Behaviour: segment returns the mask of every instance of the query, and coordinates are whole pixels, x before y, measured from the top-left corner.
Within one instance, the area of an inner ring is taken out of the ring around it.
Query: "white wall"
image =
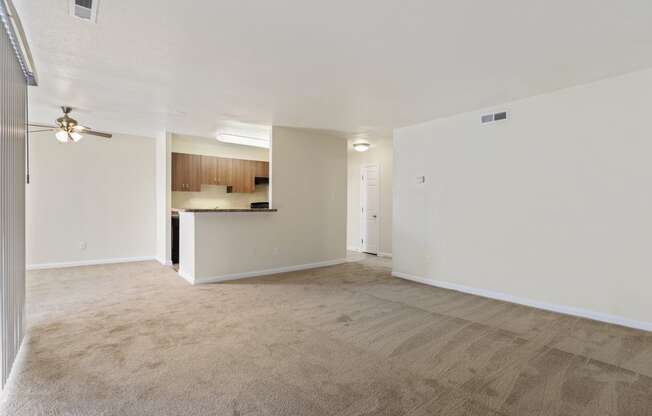
[[[60,144],[51,133],[34,133],[30,138],[31,183],[27,187],[27,264],[31,266],[70,264],[132,258],[154,258],[156,250],[155,139],[115,134],[111,141],[88,136],[75,144]],[[86,249],[80,249],[81,242],[86,242]]]
[[[172,208],[201,209],[213,209],[217,208],[224,209],[237,209],[250,208],[252,202],[264,202],[268,201],[269,186],[265,184],[256,185],[255,192],[249,193],[227,193],[227,186],[208,185],[202,184],[200,192],[172,192]]]
[[[346,141],[317,131],[279,127],[274,127],[272,152],[273,186],[272,192],[273,206],[279,212],[267,213],[202,213],[181,215],[180,273],[190,280],[212,280],[216,278],[316,263],[344,261],[346,254]],[[183,244],[188,240],[193,244]]]
[[[392,194],[393,160],[393,148],[391,139],[371,139],[367,141],[372,145],[367,152],[356,152],[352,146],[354,140],[350,140],[347,145],[347,168],[348,174],[347,189],[347,245],[349,249],[359,250],[361,246],[361,170],[363,166],[374,164],[380,166],[380,231],[379,254],[391,255],[392,251]]]
[[[480,125],[480,112],[472,112],[396,130],[394,144],[394,271],[401,274],[509,295],[518,299],[577,308],[575,312],[652,330],[652,264],[650,257],[652,245],[652,127],[649,122],[652,105],[652,69],[520,101],[494,108],[510,112],[510,120],[489,125]],[[415,179],[421,175],[426,175],[426,183],[420,186]]]
[[[195,154],[247,160],[269,161],[269,149],[222,142],[214,138],[209,138],[171,133],[172,145],[172,152]]]
[[[172,243],[171,228],[171,157],[172,135],[165,131],[161,131],[156,138],[156,145],[155,167],[156,175],[155,179],[156,185],[156,255],[157,259],[161,264],[168,265],[172,265],[171,252]]]

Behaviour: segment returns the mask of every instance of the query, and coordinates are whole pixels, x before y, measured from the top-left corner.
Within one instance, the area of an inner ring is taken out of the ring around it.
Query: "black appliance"
[[[177,213],[176,215],[172,215],[171,221],[172,229],[172,250],[171,254],[172,260],[171,258],[173,264],[179,264],[179,217]]]
[[[269,202],[253,202],[250,204],[250,208],[253,209],[269,209]]]

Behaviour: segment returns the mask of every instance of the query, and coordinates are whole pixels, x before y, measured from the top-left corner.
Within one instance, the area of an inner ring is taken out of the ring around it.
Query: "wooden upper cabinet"
[[[255,161],[245,160],[245,192],[251,193],[255,192],[255,178],[256,174],[257,162]]]
[[[179,153],[172,153],[172,191],[199,192],[201,187],[201,157],[198,155],[185,154]]]
[[[178,153],[172,153],[172,191],[191,192],[200,192],[202,184],[230,186],[233,193],[255,193],[255,177],[269,177],[269,162],[224,158]]]
[[[257,161],[255,162],[256,166],[256,171],[255,176],[258,177],[269,177],[269,162],[261,161]]]
[[[201,179],[201,155],[190,155],[190,172],[189,187],[189,191],[194,192],[199,192],[201,189],[202,180]]]
[[[201,184],[214,185],[218,185],[218,157],[207,156],[201,155]]]
[[[217,158],[217,185],[232,186],[233,178],[233,173],[232,175],[233,167],[233,159],[223,158]]]
[[[172,165],[171,169],[172,185],[172,191],[183,191],[183,181],[181,177],[182,170],[181,165],[181,155],[177,153],[172,153],[171,157]]]
[[[232,178],[230,186],[232,187],[232,192],[239,193],[245,192],[245,169],[244,160],[234,159],[232,161]]]
[[[189,154],[172,153],[172,191],[189,191],[190,173],[190,167],[191,159]]]
[[[232,192],[237,193],[251,193],[255,191],[255,184],[256,162],[247,160],[232,159]]]

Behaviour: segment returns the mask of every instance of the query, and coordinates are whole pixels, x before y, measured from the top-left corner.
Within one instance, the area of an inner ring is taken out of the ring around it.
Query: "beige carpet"
[[[152,262],[35,272],[29,274],[28,306],[30,329],[17,368],[3,396],[0,414],[16,416],[177,415],[411,415],[542,415],[597,416],[601,415],[652,416],[652,334],[551,313],[415,284],[390,277],[388,268],[377,262],[362,261],[333,267],[229,283],[191,287],[166,268]]]

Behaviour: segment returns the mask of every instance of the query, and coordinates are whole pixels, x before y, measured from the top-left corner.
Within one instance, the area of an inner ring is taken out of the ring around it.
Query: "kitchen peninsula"
[[[266,208],[251,208],[247,209],[173,209],[173,212],[199,213],[214,212],[276,212],[276,209]]]
[[[272,242],[276,234],[268,230],[273,223],[274,216],[278,214],[276,209],[188,209],[178,210],[179,220],[179,275],[192,284],[230,280],[254,276],[250,273],[242,273],[239,268],[243,258],[248,258],[251,263],[272,261],[279,252]],[[267,240],[271,242],[263,249],[256,249],[252,242],[260,243]],[[222,272],[217,276],[213,274],[214,269]],[[229,256],[224,256],[223,253],[233,253]]]
[[[173,264],[179,264],[182,257],[180,239],[184,228],[179,213],[214,213],[275,212],[269,206],[269,184],[270,178],[269,149],[223,142],[215,139],[190,136],[174,135],[172,139],[171,159],[172,258]]]
[[[346,142],[321,133],[308,130],[278,127],[274,129],[273,151],[269,151],[269,209],[258,209],[247,207],[184,206],[174,205],[179,219],[179,276],[191,284],[219,282],[334,265],[346,261]],[[256,159],[246,154],[212,154],[212,156],[246,160]],[[205,149],[191,149],[172,146],[171,153],[189,153],[196,150],[208,153]],[[193,192],[178,192],[184,194]]]

